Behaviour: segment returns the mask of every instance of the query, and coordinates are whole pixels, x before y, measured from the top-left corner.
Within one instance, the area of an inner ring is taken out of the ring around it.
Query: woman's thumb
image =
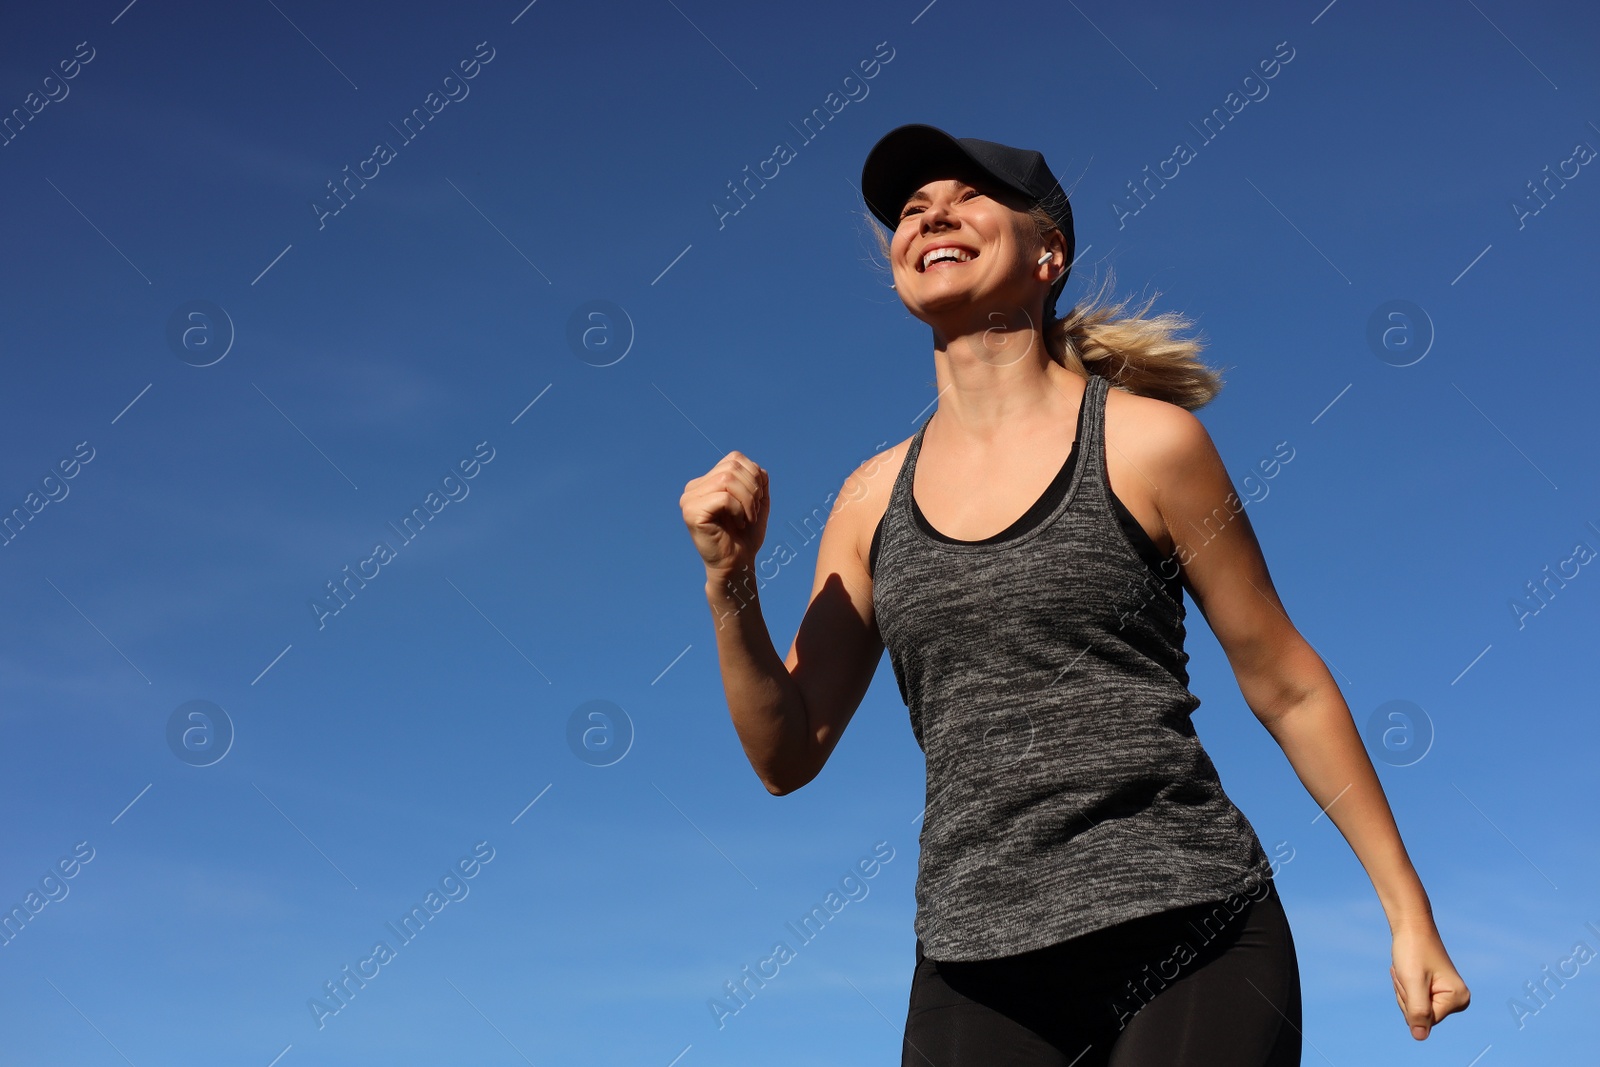
[[[1420,970],[1408,970],[1402,974],[1398,969],[1392,966],[1391,972],[1404,1016],[1414,1038],[1421,1041],[1427,1037],[1434,1023],[1432,1003],[1431,983],[1427,974]]]

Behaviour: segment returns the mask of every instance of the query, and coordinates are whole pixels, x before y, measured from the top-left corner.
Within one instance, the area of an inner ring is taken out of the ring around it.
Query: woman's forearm
[[[754,576],[748,573],[738,576],[707,573],[706,593],[715,624],[720,670],[730,715],[748,760],[768,791],[778,796],[798,788],[809,779],[810,744],[806,712],[798,688],[773,643],[760,609]]]
[[[1393,932],[1405,926],[1434,924],[1430,902],[1403,844],[1390,807],[1346,703],[1331,677],[1286,711],[1265,723],[1286,755],[1303,785],[1344,836],[1371,879]]]

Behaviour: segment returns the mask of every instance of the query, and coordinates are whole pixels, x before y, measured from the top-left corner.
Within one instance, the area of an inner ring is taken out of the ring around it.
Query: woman
[[[1269,858],[1245,816],[1229,801],[1191,723],[1182,590],[1191,593],[1234,668],[1243,697],[1367,869],[1392,928],[1394,995],[1415,1039],[1471,998],[1449,958],[1347,706],[1323,662],[1288,620],[1226,469],[1194,411],[1220,391],[1220,376],[1195,360],[1199,344],[1173,336],[1181,317],[1116,317],[1123,304],[1053,312],[1075,254],[1071,206],[1041,154],[912,124],[890,131],[869,153],[861,179],[901,301],[932,330],[939,405],[912,437],[851,472],[822,536],[812,597],[787,659],[780,662],[760,613],[752,570],[769,515],[768,472],[736,450],[684,488],[682,513],[704,562],[729,712],[751,765],[774,796],[796,790],[818,775],[868,688],[886,647],[928,771],[917,885],[916,952],[902,1064],[1284,1065],[1300,1063],[1300,983],[1293,940],[1273,878],[1286,841]]]

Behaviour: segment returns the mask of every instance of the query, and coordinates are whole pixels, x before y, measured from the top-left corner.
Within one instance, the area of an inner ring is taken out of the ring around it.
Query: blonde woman
[[[737,450],[684,488],[682,514],[704,562],[729,713],[754,771],[774,796],[793,792],[817,776],[866,693],[885,647],[928,768],[916,892],[915,960],[902,1054],[905,1067],[973,1067],[977,1064],[1278,1067],[1301,1062],[1301,985],[1292,934],[1272,875],[1294,852],[1284,841],[1270,855],[1226,792],[1189,719],[1201,701],[1188,689],[1185,589],[1223,646],[1246,702],[1349,843],[1372,880],[1391,927],[1393,992],[1414,1039],[1469,1003],[1470,992],[1451,962],[1348,708],[1322,660],[1288,620],[1232,481],[1195,411],[1222,388],[1175,314],[1144,317],[1095,300],[1058,318],[1054,310],[1075,256],[1071,204],[1040,153],[914,124],[890,130],[867,155],[861,185],[902,303],[931,329],[939,403],[913,436],[850,473],[821,539],[813,594],[786,660],[780,660],[761,615],[752,571],[770,513],[767,471]]]

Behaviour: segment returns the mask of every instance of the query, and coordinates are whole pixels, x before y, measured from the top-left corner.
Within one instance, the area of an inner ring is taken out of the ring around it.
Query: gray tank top
[[[873,571],[874,614],[927,766],[914,925],[927,957],[939,961],[989,959],[1042,948],[1128,919],[1241,893],[1271,877],[1271,864],[1249,821],[1228,797],[1190,719],[1201,700],[1189,691],[1182,596],[1133,543],[1119,518],[1104,463],[1104,412],[1109,380],[1091,373],[1083,399],[1073,465],[1056,506],[981,542],[956,541],[928,527],[911,494],[917,459],[930,414],[911,441],[878,533]]]

